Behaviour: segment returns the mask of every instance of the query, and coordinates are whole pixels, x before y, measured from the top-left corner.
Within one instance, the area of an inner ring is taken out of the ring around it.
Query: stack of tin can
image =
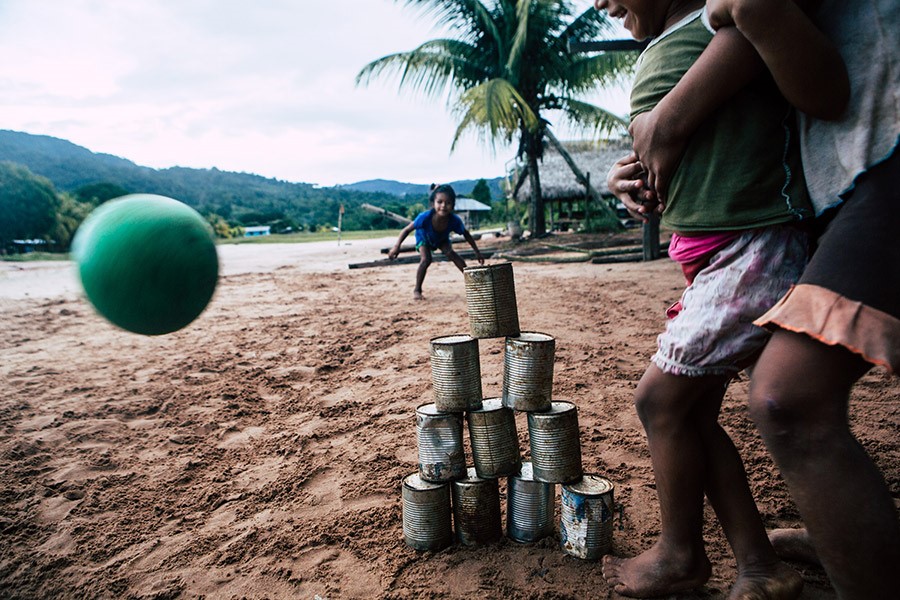
[[[562,549],[576,557],[595,560],[612,549],[613,486],[606,478],[583,473],[576,405],[552,399],[555,338],[544,333],[520,331],[511,263],[466,268],[464,272],[470,333],[432,338],[430,352],[434,401],[416,408],[416,425],[419,469],[403,480],[403,530],[406,543],[417,550],[440,550],[456,541],[465,545],[491,544],[502,537],[499,478],[507,477],[506,536],[519,543],[533,542],[555,534],[556,484],[561,484],[560,533]],[[482,398],[479,339],[505,338],[502,396]],[[515,415],[516,411],[527,415],[531,462],[521,459]],[[463,441],[463,420],[467,423],[473,466],[467,466]]]

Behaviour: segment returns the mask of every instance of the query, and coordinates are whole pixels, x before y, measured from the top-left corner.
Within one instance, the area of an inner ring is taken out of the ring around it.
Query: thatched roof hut
[[[592,187],[602,195],[607,195],[606,180],[607,174],[612,165],[631,150],[630,140],[613,141],[604,140],[600,141],[586,141],[562,142],[576,164],[585,175],[589,174]],[[548,145],[539,164],[539,171],[542,196],[546,202],[567,201],[584,198],[586,194],[584,186],[578,181],[567,163],[552,145]],[[531,195],[531,183],[527,177],[515,195],[515,199],[520,202],[527,202]]]

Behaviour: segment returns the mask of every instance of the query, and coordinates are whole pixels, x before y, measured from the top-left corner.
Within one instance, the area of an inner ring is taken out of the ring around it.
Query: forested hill
[[[371,192],[384,192],[400,196],[406,195],[421,196],[428,194],[430,185],[407,183],[391,180],[375,179],[337,186],[344,189]],[[470,195],[478,180],[458,180],[450,183],[458,194]],[[502,177],[485,180],[491,193],[492,198],[498,198],[503,196],[501,185]],[[437,183],[446,183],[438,181]]]
[[[356,184],[334,187],[320,187],[306,183],[293,183],[246,173],[227,172],[216,169],[196,169],[179,167],[157,169],[141,166],[123,158],[94,152],[65,140],[52,137],[5,130],[0,130],[0,159],[27,167],[34,174],[47,178],[58,191],[75,193],[101,185],[116,186],[128,193],[149,193],[165,195],[183,201],[205,214],[216,214],[230,221],[251,224],[283,220],[304,227],[316,227],[336,224],[340,204],[345,206],[344,225],[346,229],[363,229],[398,226],[358,208],[363,202],[395,210],[422,201],[427,193],[427,185],[394,183],[401,186],[414,186],[408,196],[401,196],[381,188],[357,188]],[[469,185],[459,190],[463,194],[473,186]]]

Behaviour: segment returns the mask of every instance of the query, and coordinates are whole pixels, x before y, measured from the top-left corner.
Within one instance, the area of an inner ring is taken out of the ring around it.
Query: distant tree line
[[[397,229],[399,225],[385,216],[363,210],[360,205],[366,202],[412,218],[427,206],[427,196],[403,196],[310,186],[303,184],[284,184],[295,192],[298,185],[307,194],[277,195],[266,189],[248,190],[247,186],[229,185],[255,176],[212,171],[211,178],[200,177],[193,169],[166,169],[173,179],[165,185],[135,188],[111,182],[95,182],[82,185],[70,191],[59,191],[48,178],[32,173],[27,167],[10,162],[0,162],[0,252],[16,252],[15,240],[40,240],[49,251],[67,251],[77,228],[91,211],[104,202],[136,191],[166,195],[185,202],[203,215],[218,238],[241,236],[245,227],[268,224],[274,233],[328,230],[337,225],[338,215],[343,204],[342,229],[349,230]],[[480,180],[471,195],[490,205],[490,191],[485,181]],[[505,208],[498,206],[497,220],[506,219]],[[270,184],[271,180],[257,178]]]

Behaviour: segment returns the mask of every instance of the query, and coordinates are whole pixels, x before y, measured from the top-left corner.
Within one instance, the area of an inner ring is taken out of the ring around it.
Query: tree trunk
[[[529,222],[532,237],[539,237],[546,234],[546,226],[544,204],[541,192],[540,181],[537,157],[533,152],[528,152],[528,164],[529,178],[531,185],[531,190]]]
[[[600,220],[604,226],[619,230],[624,229],[615,212],[591,185],[589,179],[580,169],[559,141],[548,128],[545,132],[548,139],[557,150],[577,179],[581,184],[585,186],[590,197],[600,209]]]

